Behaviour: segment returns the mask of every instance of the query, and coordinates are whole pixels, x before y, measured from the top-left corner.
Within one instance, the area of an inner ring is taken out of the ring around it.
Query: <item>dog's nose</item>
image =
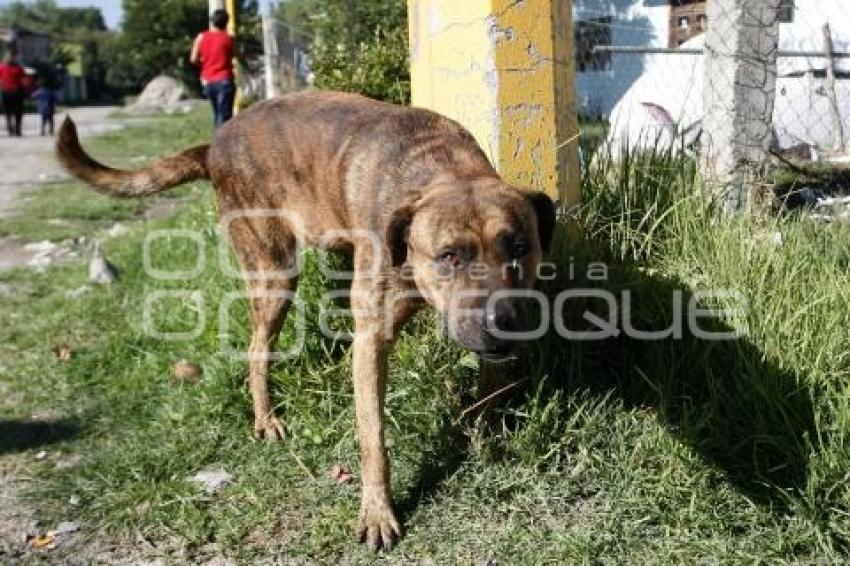
[[[515,309],[510,305],[506,303],[498,303],[491,311],[487,313],[487,329],[491,334],[495,331],[504,333],[513,332],[517,329],[517,315]]]

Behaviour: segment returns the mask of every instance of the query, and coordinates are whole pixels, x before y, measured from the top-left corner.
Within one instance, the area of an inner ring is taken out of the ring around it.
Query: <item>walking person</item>
[[[235,52],[235,42],[226,30],[229,21],[229,17],[226,11],[220,9],[212,12],[210,29],[198,35],[193,45],[190,59],[193,65],[200,65],[200,75],[205,95],[209,98],[213,111],[215,128],[219,127],[232,117],[236,90],[234,80],[233,60]]]
[[[45,129],[52,137],[54,134],[54,118],[56,103],[56,96],[54,91],[47,87],[46,81],[40,79],[39,86],[33,93],[31,97],[36,101],[38,113],[40,117],[40,135],[45,137]]]
[[[25,77],[25,71],[17,62],[17,53],[12,49],[8,49],[0,66],[0,91],[2,91],[2,99],[7,125],[7,130],[10,137],[22,137],[22,125],[25,91],[24,87]]]

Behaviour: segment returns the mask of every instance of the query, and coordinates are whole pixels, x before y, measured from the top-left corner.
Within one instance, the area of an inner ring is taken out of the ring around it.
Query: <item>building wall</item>
[[[50,42],[47,37],[38,35],[23,35],[18,38],[16,43],[18,48],[21,61],[28,64],[32,64],[45,61],[49,58],[50,52]]]
[[[667,0],[573,0],[573,19],[575,23],[605,17],[611,17],[611,44],[616,45],[635,45],[659,47],[667,47],[669,40],[669,28],[670,8]],[[612,54],[610,63],[606,70],[586,70],[576,74],[578,100],[580,111],[585,114],[607,116],[615,104],[642,73],[652,56],[637,54]]]

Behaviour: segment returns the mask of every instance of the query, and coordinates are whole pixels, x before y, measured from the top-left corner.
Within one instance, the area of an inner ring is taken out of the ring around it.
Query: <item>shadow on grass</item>
[[[78,434],[80,428],[66,420],[46,421],[0,420],[0,455],[39,447],[70,439]]]
[[[443,482],[454,474],[463,463],[467,455],[469,444],[469,437],[463,434],[460,428],[447,419],[442,425],[436,437],[437,441],[431,448],[427,457],[423,457],[420,465],[415,475],[416,479],[415,483],[407,489],[403,497],[397,498],[395,507],[402,524],[406,524],[418,506],[432,497],[438,492]]]
[[[630,408],[651,408],[681,441],[693,447],[708,463],[719,468],[738,489],[756,501],[782,509],[788,504],[781,491],[804,488],[811,442],[816,430],[812,394],[793,374],[777,366],[746,336],[714,340],[696,336],[688,321],[688,304],[697,292],[714,289],[693,289],[683,282],[608,262],[608,280],[594,283],[580,277],[548,285],[545,291],[551,297],[568,288],[601,288],[617,297],[619,336],[597,341],[568,341],[552,331],[538,343],[531,345],[524,366],[531,368],[532,377],[548,376],[546,386],[552,392],[557,389],[569,394],[587,390],[598,397],[614,393]],[[584,316],[588,311],[607,321],[612,310],[599,299],[569,300],[563,316],[569,329],[599,330],[587,322]],[[630,327],[645,331],[666,331],[677,320],[683,330],[681,338],[667,337],[645,340],[623,333],[624,291],[630,292]],[[699,317],[696,327],[703,332],[733,334],[733,328],[714,315]],[[681,296],[681,313],[674,307],[676,295]]]
[[[715,341],[695,336],[688,323],[688,304],[697,292],[713,289],[692,289],[688,284],[609,261],[606,281],[588,281],[583,263],[566,252],[557,273],[575,275],[539,286],[550,298],[550,307],[560,292],[576,288],[609,290],[616,299],[618,313],[611,318],[609,306],[599,299],[574,298],[564,304],[564,322],[570,330],[599,330],[583,317],[587,311],[603,319],[615,318],[619,336],[596,341],[569,341],[552,330],[541,340],[529,344],[514,368],[505,370],[510,382],[526,376],[532,377],[524,391],[535,390],[543,379],[544,396],[562,392],[565,399],[585,391],[600,398],[612,395],[621,399],[626,408],[651,409],[665,426],[751,499],[781,512],[788,505],[784,491],[805,487],[811,439],[815,439],[815,417],[811,393],[794,374],[777,366],[745,334]],[[455,425],[445,424],[430,459],[420,468],[418,481],[398,506],[403,515],[409,515],[419,502],[426,500],[439,490],[441,483],[458,469],[466,457],[468,440]],[[666,337],[647,340],[630,337],[623,329],[623,291],[630,292],[630,327],[643,331],[663,331],[680,321],[682,338]],[[697,321],[701,332],[734,334],[734,328],[716,316],[702,314]],[[578,252],[587,257],[604,257],[604,246],[594,249]],[[512,400],[501,398],[498,403],[522,403],[526,397],[517,390]],[[675,296],[681,297],[681,313],[674,306]]]

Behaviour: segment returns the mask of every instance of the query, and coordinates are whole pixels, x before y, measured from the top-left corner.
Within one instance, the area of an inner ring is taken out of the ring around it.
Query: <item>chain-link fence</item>
[[[847,138],[850,134],[850,3],[842,0],[574,0],[573,11],[578,99],[584,123],[594,124],[611,152],[669,145],[700,156],[707,174],[757,174],[764,185],[775,186],[780,197],[791,193],[814,204],[826,194],[846,190]],[[774,173],[765,175],[769,165],[774,165]]]
[[[311,81],[311,77],[308,50],[313,37],[310,33],[283,19],[273,7],[270,16],[264,20],[264,31],[266,43],[269,47],[268,53],[269,59],[266,63],[267,72],[271,72],[273,79],[273,91],[277,93],[296,90],[306,87]]]
[[[249,84],[255,98],[266,98],[302,89],[312,82],[310,67],[309,50],[314,38],[312,33],[299,26],[298,22],[287,21],[281,8],[285,3],[278,0],[260,1],[262,17],[262,26],[257,31],[257,40],[263,44],[262,60],[252,72],[245,72],[248,76],[243,77]]]
[[[599,146],[616,155],[625,150],[671,147],[699,158],[706,176],[771,187],[781,197],[814,205],[835,192],[848,192],[850,163],[847,150],[850,134],[850,1],[841,0],[576,0],[572,1],[578,109],[586,134],[583,147],[587,160]],[[284,2],[274,1],[264,5],[265,74],[271,81],[260,80],[273,95],[301,88],[311,83],[309,53],[314,37],[296,20],[288,20]]]

